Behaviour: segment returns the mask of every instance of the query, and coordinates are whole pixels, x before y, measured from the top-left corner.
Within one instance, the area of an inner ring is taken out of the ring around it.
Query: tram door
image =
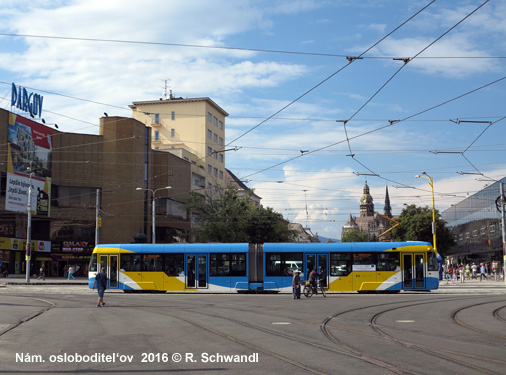
[[[310,272],[314,269],[318,272],[319,276],[318,280],[321,280],[322,286],[327,289],[328,285],[328,254],[305,254],[305,281],[309,280],[309,276]]]
[[[425,268],[424,266],[425,262],[424,257],[426,256],[422,253],[402,253],[402,264],[401,266],[403,270],[403,289],[421,289],[425,288]]]
[[[191,288],[207,288],[207,280],[208,276],[207,269],[207,255],[188,254],[186,257],[186,287]]]
[[[118,280],[118,255],[99,255],[99,263],[100,267],[99,271],[103,268],[105,268],[107,273],[108,281],[108,286],[107,284],[108,289],[116,289],[119,287]]]

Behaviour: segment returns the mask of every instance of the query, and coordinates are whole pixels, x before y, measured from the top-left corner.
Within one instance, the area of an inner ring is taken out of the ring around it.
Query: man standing
[[[106,269],[102,267],[101,272],[97,273],[97,274],[94,281],[92,289],[94,289],[96,284],[97,286],[98,294],[98,298],[97,307],[101,307],[105,306],[105,302],[103,301],[104,293],[107,287],[107,281],[108,279],[106,273],[105,274]]]
[[[293,298],[296,299],[300,299],[301,292],[300,277],[300,271],[296,271],[292,281],[293,294]]]

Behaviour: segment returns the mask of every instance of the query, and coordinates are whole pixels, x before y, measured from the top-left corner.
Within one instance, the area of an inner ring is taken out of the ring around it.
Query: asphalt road
[[[187,373],[220,374],[393,374],[506,374],[506,287],[501,283],[474,283],[459,285],[444,285],[435,293],[401,293],[393,295],[344,293],[293,300],[290,295],[125,294],[121,292],[107,292],[105,298],[107,306],[96,308],[96,293],[83,285],[0,285],[0,373],[11,374],[172,374]]]

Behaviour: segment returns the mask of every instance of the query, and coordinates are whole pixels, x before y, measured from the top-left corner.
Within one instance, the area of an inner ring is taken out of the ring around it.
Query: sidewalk
[[[452,282],[447,283],[446,280],[439,280],[439,288],[443,289],[450,288],[506,288],[506,284],[505,284],[504,280],[495,281],[492,275],[492,278],[482,280],[481,282],[479,278],[478,279],[466,280],[462,283],[459,280],[454,283]]]
[[[74,279],[68,280],[62,277],[46,277],[44,282],[41,278],[41,280],[37,280],[38,276],[30,277],[30,281],[28,284],[26,281],[26,275],[10,275],[6,278],[0,278],[0,286],[3,285],[88,285],[88,278],[84,277],[76,277],[74,281]]]

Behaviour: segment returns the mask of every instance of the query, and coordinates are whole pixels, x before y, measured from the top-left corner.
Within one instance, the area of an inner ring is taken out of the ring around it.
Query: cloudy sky
[[[506,77],[506,0],[412,0],[253,1],[57,0],[0,0],[0,105],[9,111],[11,83],[28,87],[44,95],[43,118],[59,125],[60,131],[97,134],[101,115],[132,116],[128,105],[135,101],[161,98],[165,79],[176,97],[210,97],[231,115],[226,119],[226,143],[240,150],[227,152],[226,166],[262,197],[263,204],[327,237],[340,238],[341,229],[349,214],[359,215],[359,202],[366,179],[378,212],[383,213],[385,189],[388,185],[394,215],[400,213],[405,203],[431,207],[431,190],[426,180],[414,177],[424,171],[433,178],[437,209],[444,210],[484,187],[488,180],[506,176],[506,110],[504,104]]]

